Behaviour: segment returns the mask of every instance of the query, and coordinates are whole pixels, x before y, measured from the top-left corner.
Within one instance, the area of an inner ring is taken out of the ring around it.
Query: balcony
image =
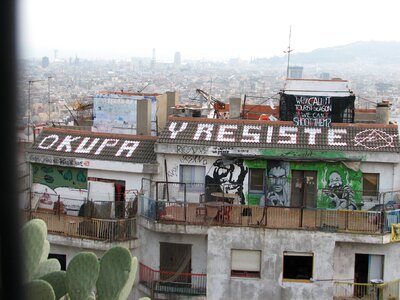
[[[40,218],[46,222],[49,234],[85,239],[110,242],[120,242],[132,240],[137,238],[137,230],[136,228],[137,218],[136,214],[137,210],[137,200],[122,201],[118,202],[88,201],[74,199],[60,198],[55,202],[52,209],[37,208],[35,204],[23,211],[23,218],[27,220],[35,218]],[[38,195],[32,194],[30,204],[34,203]]]
[[[156,270],[153,269],[141,263],[139,264],[139,283],[148,288],[152,296],[156,293],[170,294],[192,296],[206,296],[207,279],[206,274],[180,273]]]
[[[340,282],[334,282],[334,286],[333,299],[336,300],[362,299],[369,300],[374,300],[378,299],[387,300],[394,300],[399,299],[400,295],[399,291],[400,289],[400,279],[392,281],[378,284],[366,283]]]
[[[344,192],[337,189],[332,191],[325,189],[316,190],[312,197],[317,201],[321,201],[327,208],[319,208],[307,207],[307,201],[301,206],[241,205],[240,195],[228,192],[239,185],[227,185],[222,186],[198,184],[187,184],[180,182],[153,181],[146,179],[142,179],[142,193],[139,197],[140,215],[152,221],[163,224],[173,224],[211,226],[237,226],[258,227],[280,229],[292,229],[315,230],[333,232],[362,233],[382,235],[391,232],[392,224],[400,223],[400,211],[397,199],[399,191],[375,193],[367,205],[353,200],[343,202],[341,206],[334,208],[329,208],[329,198],[332,193]],[[360,198],[364,191],[352,191]]]

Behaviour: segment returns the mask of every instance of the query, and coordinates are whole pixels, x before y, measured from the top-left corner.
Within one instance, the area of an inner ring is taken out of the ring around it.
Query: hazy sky
[[[289,29],[291,25],[291,46],[293,53],[310,51],[314,49],[347,44],[358,41],[400,41],[400,0],[229,0],[34,0],[19,0],[18,38],[21,57],[38,57],[47,56],[54,59],[54,50],[58,49],[58,57],[107,58],[152,57],[152,48],[156,48],[156,58],[160,61],[172,61],[175,52],[181,52],[182,59],[220,59],[262,57],[284,55],[283,51],[287,50],[289,39]]]

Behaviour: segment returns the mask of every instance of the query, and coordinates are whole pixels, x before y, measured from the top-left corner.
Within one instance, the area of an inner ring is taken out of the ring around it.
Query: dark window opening
[[[264,192],[265,176],[265,169],[250,169],[249,184],[249,188],[250,192],[260,192],[260,193]]]
[[[379,188],[379,174],[373,173],[363,173],[363,196],[370,196],[377,197]]]
[[[51,259],[49,258],[54,258],[58,260],[59,261],[61,266],[61,270],[66,270],[66,255],[62,254],[59,254],[49,253],[48,258]]]
[[[182,283],[191,283],[191,259],[192,253],[191,248],[193,247],[189,244],[180,244],[160,242],[160,280],[164,282],[164,284],[169,285],[175,282]]]
[[[283,271],[283,279],[300,280],[310,280],[313,276],[313,254],[284,254]]]
[[[232,270],[231,272],[231,276],[236,277],[244,277],[259,278],[260,276],[260,272],[258,271],[246,271]]]

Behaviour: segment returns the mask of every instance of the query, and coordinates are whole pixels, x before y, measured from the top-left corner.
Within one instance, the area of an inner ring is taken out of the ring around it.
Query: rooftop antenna
[[[291,26],[290,24],[289,35],[289,43],[287,51],[285,51],[283,52],[288,54],[287,67],[287,77],[285,78],[289,78],[289,73],[290,57],[290,53],[294,50],[292,49],[291,48]]]

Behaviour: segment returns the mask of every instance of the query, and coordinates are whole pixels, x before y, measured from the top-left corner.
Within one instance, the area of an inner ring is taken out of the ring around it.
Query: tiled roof
[[[103,133],[54,128],[44,128],[35,141],[28,153],[35,154],[59,156],[86,159],[120,161],[134,163],[156,163],[156,155],[154,151],[154,145],[157,138],[150,136],[137,136],[118,134]]]
[[[285,122],[281,121],[227,120],[223,119],[185,118],[170,117],[168,123],[161,134],[157,142],[161,144],[185,144],[224,147],[255,148],[269,149],[267,148],[288,149],[344,151],[383,152],[400,152],[398,129],[396,125],[369,124],[342,124],[336,123],[329,127],[304,127],[294,126],[292,121]]]

